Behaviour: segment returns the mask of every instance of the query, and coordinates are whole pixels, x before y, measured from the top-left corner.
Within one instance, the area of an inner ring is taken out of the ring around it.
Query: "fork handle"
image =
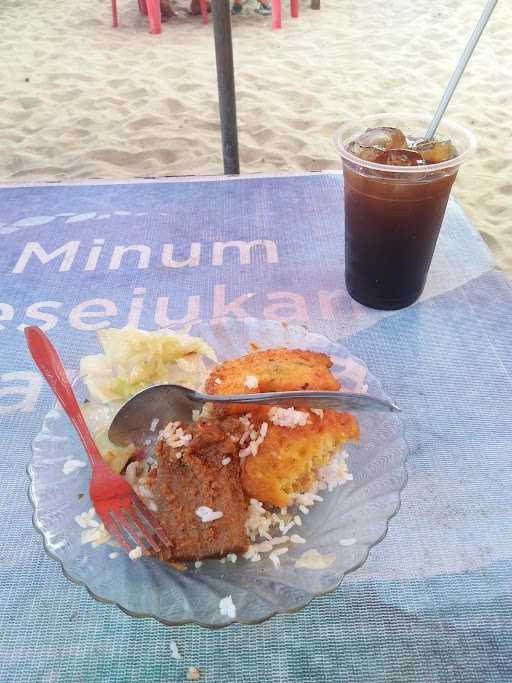
[[[37,366],[53,391],[76,430],[84,446],[93,466],[104,465],[104,461],[88,428],[58,353],[46,334],[38,326],[30,326],[25,329],[25,336],[29,350]]]

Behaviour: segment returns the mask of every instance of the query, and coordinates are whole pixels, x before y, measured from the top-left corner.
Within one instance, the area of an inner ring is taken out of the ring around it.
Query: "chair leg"
[[[272,29],[282,29],[282,15],[281,0],[272,0]]]
[[[203,23],[207,24],[208,22],[208,0],[200,0],[200,9],[203,21]]]
[[[291,0],[291,14],[292,18],[298,18],[299,16],[299,0]]]
[[[142,15],[147,16],[148,16],[148,12],[145,0],[139,0],[139,10]]]
[[[112,25],[114,28],[118,27],[118,22],[117,5],[116,0],[112,0]]]
[[[146,4],[147,8],[150,27],[150,33],[155,34],[161,34],[161,15],[160,4],[159,0],[146,0]]]

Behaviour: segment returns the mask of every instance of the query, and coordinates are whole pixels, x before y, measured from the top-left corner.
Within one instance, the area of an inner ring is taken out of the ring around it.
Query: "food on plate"
[[[102,403],[119,400],[125,401],[139,391],[150,385],[158,383],[172,383],[197,388],[204,375],[205,369],[202,356],[215,360],[215,353],[202,339],[184,334],[173,333],[167,330],[148,332],[128,326],[120,329],[112,328],[103,329],[98,332],[98,338],[105,353],[83,357],[79,368],[92,399]]]
[[[234,417],[221,421],[201,420],[180,430],[179,423],[168,425],[157,445],[157,466],[153,471],[153,482],[150,486],[154,496],[159,519],[172,543],[164,559],[176,561],[188,561],[246,551],[249,543],[244,526],[247,513],[247,504],[240,480],[240,462],[238,456],[238,448],[230,436],[241,435],[241,425]]]
[[[259,447],[255,457],[245,457],[242,462],[242,485],[246,494],[267,504],[279,507],[286,507],[291,503],[293,494],[307,492],[315,482],[319,468],[327,464],[336,450],[346,442],[356,440],[359,435],[357,421],[352,415],[331,410],[325,410],[320,414],[309,411],[300,412],[306,416],[306,424],[296,426],[292,428],[270,423],[265,438]]]
[[[312,411],[304,407],[286,409],[268,406],[256,406],[248,404],[236,404],[227,406],[215,406],[215,412],[220,415],[251,412],[250,432],[257,433],[264,424],[264,437],[251,457],[244,457],[242,463],[242,484],[247,495],[270,505],[285,507],[289,504],[292,494],[307,491],[314,481],[317,469],[326,464],[337,448],[348,441],[357,439],[359,435],[357,422],[353,416],[332,410]],[[243,357],[225,361],[214,368],[206,382],[206,392],[213,394],[230,394],[281,391],[314,390],[340,390],[340,384],[331,372],[332,361],[326,354],[303,350],[283,348],[252,352]]]
[[[148,440],[148,449],[120,448],[110,443],[106,435],[112,417],[125,399],[148,384],[159,382],[179,383],[196,388],[202,386],[211,394],[243,394],[311,389],[337,391],[342,387],[331,371],[332,362],[328,355],[308,350],[280,348],[260,350],[216,364],[214,352],[202,339],[165,332],[150,333],[125,328],[121,330],[101,330],[100,338],[105,354],[84,358],[81,366],[92,400],[84,406],[84,414],[104,457],[114,469],[122,473],[159,519],[171,542],[160,558],[172,562],[194,562],[197,568],[203,559],[214,558],[234,562],[241,556],[250,561],[258,561],[265,552],[277,568],[290,545],[307,543],[299,533],[303,515],[314,503],[322,501],[321,491],[333,489],[351,479],[340,447],[359,438],[358,422],[351,414],[311,408],[299,403],[287,406],[257,406],[241,402],[227,406],[209,404],[190,423],[172,422],[159,431],[155,445]],[[156,415],[150,428],[154,432],[158,421]]]
[[[137,456],[134,446],[120,447],[110,442],[107,435],[113,417],[124,402],[137,392],[152,384],[171,383],[198,389],[204,381],[206,370],[205,359],[215,360],[215,353],[202,339],[185,334],[178,334],[166,330],[150,332],[127,326],[123,328],[109,328],[98,331],[98,338],[104,353],[82,357],[80,365],[80,374],[83,378],[91,400],[85,403],[82,409],[90,430],[103,457],[116,472],[121,473],[131,458]]]
[[[213,394],[235,394],[303,390],[323,390],[336,391],[340,389],[340,385],[330,371],[332,362],[326,354],[303,350],[280,348],[275,349],[255,351],[239,358],[228,360],[218,365],[211,371],[205,384],[205,392]],[[223,414],[242,414],[248,410],[264,412],[267,408],[257,408],[248,404],[237,404],[220,408]]]

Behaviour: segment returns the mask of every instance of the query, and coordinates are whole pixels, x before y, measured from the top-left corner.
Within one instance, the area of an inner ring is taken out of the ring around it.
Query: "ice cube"
[[[364,146],[360,145],[357,141],[354,141],[349,144],[348,148],[350,152],[359,158],[367,161],[374,162],[378,156],[382,154],[383,150],[381,148],[369,146]]]
[[[400,129],[390,127],[369,128],[357,138],[356,142],[363,147],[376,147],[383,150],[390,149],[400,149],[406,147],[406,138]]]
[[[407,149],[390,149],[382,152],[375,161],[376,163],[394,166],[418,166],[425,165],[425,162],[421,154],[415,151]]]
[[[413,149],[419,153],[427,164],[444,162],[457,156],[457,151],[450,140],[416,140]]]

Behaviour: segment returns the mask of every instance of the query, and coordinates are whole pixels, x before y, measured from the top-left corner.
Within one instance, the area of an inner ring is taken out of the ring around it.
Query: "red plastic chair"
[[[208,0],[199,0],[201,14],[204,24],[208,23]],[[147,10],[145,10],[145,0],[139,0],[139,7],[142,14],[147,14]]]
[[[203,23],[207,24],[208,22],[208,0],[199,0],[201,14],[203,21]]]
[[[160,4],[159,0],[138,0],[139,9],[142,14],[148,17],[150,28],[150,33],[155,34],[161,33],[161,17]],[[112,21],[113,27],[117,27],[118,25],[117,0],[112,0]]]
[[[272,0],[272,29],[278,29],[282,28],[282,13],[281,0]],[[299,18],[299,0],[290,0],[291,14],[292,18]]]

